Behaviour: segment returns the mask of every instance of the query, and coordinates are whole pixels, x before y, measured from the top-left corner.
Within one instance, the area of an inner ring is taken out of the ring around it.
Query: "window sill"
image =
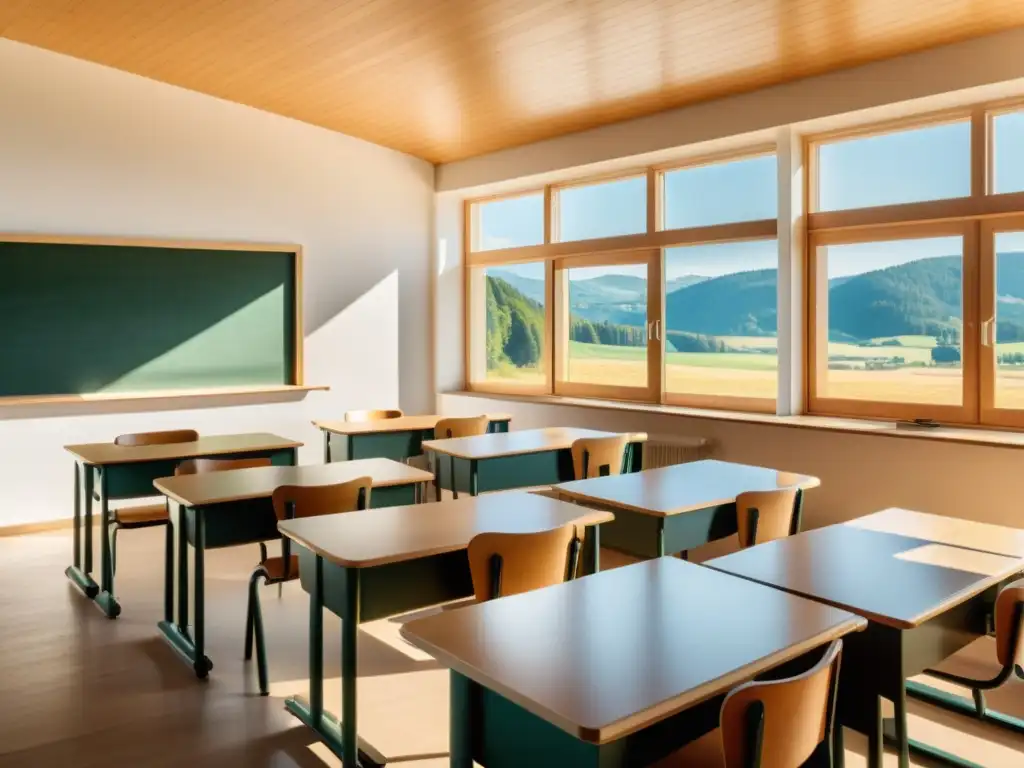
[[[270,385],[250,387],[224,387],[200,389],[160,390],[128,392],[107,392],[71,395],[0,396],[0,408],[16,406],[32,406],[69,405],[93,403],[110,403],[161,400],[189,400],[213,398],[259,398],[267,396],[305,396],[308,392],[318,390],[328,390],[329,386],[295,385]]]
[[[736,422],[786,428],[819,430],[894,438],[926,440],[974,445],[1024,449],[1024,432],[960,426],[926,428],[903,425],[896,422],[807,415],[788,416],[654,404],[546,395],[521,395],[468,391],[452,391],[441,394],[495,400],[568,407],[579,407],[647,413],[717,421]]]

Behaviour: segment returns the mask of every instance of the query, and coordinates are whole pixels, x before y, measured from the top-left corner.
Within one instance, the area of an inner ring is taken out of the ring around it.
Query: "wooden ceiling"
[[[997,31],[1024,24],[1023,0],[0,0],[0,35],[340,131],[436,162],[447,162],[537,140]]]

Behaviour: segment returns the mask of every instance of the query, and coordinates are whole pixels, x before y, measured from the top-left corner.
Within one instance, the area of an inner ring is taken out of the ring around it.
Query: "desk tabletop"
[[[112,442],[106,443],[68,445],[64,448],[86,464],[103,465],[205,457],[248,452],[277,450],[302,447],[303,443],[268,433],[252,433],[205,436],[196,441],[142,446],[119,446]]]
[[[1024,530],[963,519],[937,515],[900,508],[889,508],[844,523],[853,527],[906,536],[923,540],[1013,557],[1024,558]]]
[[[703,460],[632,473],[572,481],[553,486],[559,494],[574,500],[661,517],[732,503],[740,493],[795,486],[804,489],[820,486],[819,478],[761,467],[715,460]]]
[[[525,492],[508,492],[418,505],[389,507],[280,522],[281,533],[332,562],[345,567],[369,567],[441,554],[466,548],[470,540],[480,532],[532,532],[549,530],[568,524],[592,525],[612,521],[613,515]]]
[[[1023,570],[1024,559],[1009,557],[931,542],[927,540],[838,524],[769,542],[705,562],[706,566],[848,610],[878,623],[902,629],[913,628]]]
[[[349,422],[336,420],[328,421],[313,421],[314,426],[328,432],[344,435],[371,434],[410,431],[421,431],[433,429],[437,422],[444,416],[436,414],[410,415],[397,418],[363,422]],[[485,414],[490,422],[509,422],[512,418],[510,414]]]
[[[599,573],[545,589],[470,606],[404,624],[400,634],[443,664],[498,693],[575,736],[591,743],[610,742],[730,689],[764,671],[844,635],[864,628],[868,622],[853,614],[673,558],[660,558]]]
[[[576,439],[616,436],[623,433],[618,433],[578,428],[555,427],[539,429],[522,430],[460,438],[438,439],[423,442],[423,449],[465,459],[482,459],[568,449]],[[644,442],[647,438],[646,433],[629,433],[631,442]]]
[[[269,497],[277,487],[284,485],[323,485],[340,483],[364,476],[372,477],[374,488],[428,482],[433,479],[433,474],[386,458],[372,458],[318,465],[256,467],[163,478],[155,481],[154,486],[162,493],[178,503],[193,507],[252,499]]]

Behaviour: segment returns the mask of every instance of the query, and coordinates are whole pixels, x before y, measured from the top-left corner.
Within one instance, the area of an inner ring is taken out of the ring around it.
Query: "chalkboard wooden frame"
[[[294,333],[292,352],[290,383],[277,385],[208,387],[195,389],[148,390],[65,394],[44,394],[0,396],[0,406],[29,405],[177,398],[199,398],[238,395],[254,395],[321,390],[328,390],[328,386],[304,384],[304,379],[302,278],[303,250],[299,244],[166,239],[119,236],[94,236],[6,233],[0,233],[0,243],[33,243],[63,245],[85,245],[143,247],[161,249],[260,251],[292,254],[294,294],[291,298],[294,311],[292,322]]]

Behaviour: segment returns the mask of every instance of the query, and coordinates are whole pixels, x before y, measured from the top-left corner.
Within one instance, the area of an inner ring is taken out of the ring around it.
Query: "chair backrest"
[[[344,417],[344,421],[349,422],[367,422],[399,418],[404,416],[403,410],[397,409],[384,409],[382,410],[354,410],[345,412]]]
[[[435,424],[434,433],[435,439],[458,438],[486,434],[490,419],[486,416],[473,417],[447,418],[441,419]]]
[[[736,497],[737,524],[740,548],[744,548],[790,535],[796,500],[797,488],[783,488],[765,491],[743,492]]]
[[[193,442],[199,439],[198,431],[193,430],[173,430],[167,431],[122,434],[115,438],[114,444],[121,446],[141,446]]]
[[[581,479],[606,475],[621,475],[625,453],[630,437],[624,434],[598,438],[582,438],[573,442],[571,449],[575,479]]]
[[[1019,579],[1002,588],[997,598],[995,608],[996,649],[999,663],[1005,667],[1011,664],[1024,664],[1021,651],[1024,650],[1021,635],[1024,629],[1021,625],[1024,614],[1024,579]]]
[[[753,763],[752,757],[760,747],[760,768],[793,768],[804,764],[823,740],[831,738],[841,656],[842,640],[836,640],[829,646],[821,660],[810,670],[800,675],[782,680],[746,683],[733,690],[724,700],[720,718],[726,768],[745,768]]]
[[[175,475],[188,475],[247,468],[272,466],[270,457],[259,457],[257,458],[225,459],[205,458],[190,459],[181,462],[175,469]]]
[[[563,582],[573,573],[578,560],[579,542],[575,525],[568,525],[553,530],[529,533],[484,533],[476,535],[468,544],[468,554],[475,599],[482,602],[493,598],[513,595]]]
[[[278,520],[285,520],[291,517],[300,518],[353,511],[369,508],[372,485],[372,478],[367,476],[358,478],[342,483],[318,486],[302,486],[290,485],[277,487],[271,496],[275,514]]]

